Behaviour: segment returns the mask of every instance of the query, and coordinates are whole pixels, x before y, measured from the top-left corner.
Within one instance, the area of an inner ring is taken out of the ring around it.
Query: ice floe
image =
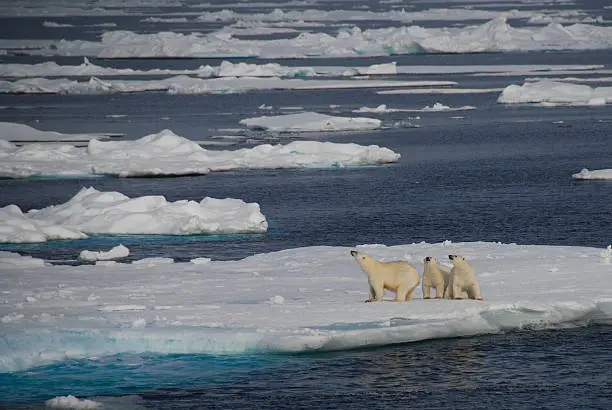
[[[206,150],[193,141],[177,135],[168,130],[148,135],[132,141],[109,141],[91,140],[85,149],[66,144],[58,145],[31,144],[19,147],[0,139],[0,177],[11,178],[24,178],[34,176],[51,176],[55,177],[109,175],[124,177],[147,176],[171,176],[205,174],[211,172],[241,169],[284,168],[322,168],[380,164],[396,162],[401,156],[385,147],[313,141],[296,141],[286,144],[265,144],[237,150]]]
[[[302,113],[273,116],[264,116],[244,119],[239,122],[250,129],[258,129],[276,132],[311,132],[322,131],[326,132],[341,131],[354,131],[379,129],[381,126],[381,121],[377,119],[360,117],[345,117],[333,116],[312,112],[304,112]]]
[[[0,306],[3,336],[0,346],[0,372],[11,372],[69,359],[97,357],[123,353],[194,354],[213,354],[328,351],[406,343],[430,339],[471,336],[526,329],[532,330],[593,324],[610,324],[612,320],[612,286],[606,249],[583,247],[519,245],[481,242],[453,243],[447,241],[435,244],[421,243],[392,246],[362,245],[356,248],[380,260],[409,260],[422,273],[424,256],[435,256],[444,264],[448,254],[462,254],[474,266],[485,300],[424,300],[419,286],[410,302],[390,303],[393,295],[386,293],[383,303],[362,303],[369,297],[366,277],[349,254],[350,247],[326,246],[289,249],[274,253],[258,254],[236,261],[211,261],[205,264],[183,263],[119,263],[96,266],[3,266],[4,286]]]
[[[196,78],[184,75],[157,80],[125,80],[103,79],[92,77],[86,81],[82,81],[59,78],[52,79],[39,77],[22,79],[14,81],[0,80],[0,93],[27,94],[63,94],[78,95],[87,94],[91,95],[100,94],[145,92],[154,91],[163,91],[173,94],[194,94],[235,93],[259,90],[281,89],[287,90],[340,89],[363,88],[414,87],[423,86],[449,86],[457,84],[451,81],[393,81],[361,79],[357,80],[311,80],[299,79],[240,77],[204,78]]]
[[[80,260],[89,261],[103,261],[124,258],[128,256],[130,252],[128,248],[121,244],[114,247],[108,251],[96,251],[84,250],[80,252],[79,257]]]
[[[206,34],[196,33],[185,34],[172,32],[141,34],[125,30],[104,32],[100,42],[77,40],[27,40],[0,40],[0,49],[16,50],[20,53],[50,55],[81,56],[96,56],[106,58],[138,58],[161,57],[171,58],[218,57],[302,58],[380,56],[420,53],[457,53],[608,49],[612,47],[612,27],[584,24],[563,25],[554,23],[541,27],[512,27],[505,17],[499,17],[483,24],[463,27],[426,28],[418,26],[389,27],[363,30],[358,27],[343,29],[336,34],[303,32],[292,38],[271,40],[239,39],[226,32],[215,32]]]
[[[612,180],[612,169],[589,170],[585,168],[578,173],[573,174],[572,177],[573,179],[582,180]]]
[[[93,63],[85,56],[83,63],[76,65],[62,65],[55,62],[47,62],[35,64],[12,63],[0,64],[0,76],[13,78],[28,77],[42,77],[93,76],[97,77],[114,76],[133,76],[190,75],[201,77],[293,77],[340,76],[412,74],[458,74],[462,73],[494,75],[553,75],[567,73],[575,74],[585,72],[595,73],[603,71],[604,65],[527,65],[450,65],[438,66],[432,65],[422,66],[409,65],[405,66],[399,65],[395,62],[378,64],[373,64],[369,66],[296,66],[292,67],[281,65],[277,63],[253,63],[222,61],[219,66],[202,65],[194,69],[167,69],[153,68],[146,70],[101,66]]]
[[[89,134],[69,134],[52,131],[42,131],[24,124],[5,122],[0,122],[0,140],[3,140],[13,142],[86,142],[94,138],[101,139],[107,139],[110,135],[101,133]]]
[[[352,111],[359,113],[375,113],[382,114],[386,113],[403,112],[440,112],[457,111],[472,110],[477,107],[472,106],[450,107],[436,101],[432,106],[426,106],[421,109],[393,108],[389,108],[386,104],[382,104],[378,106],[373,108],[369,107],[362,107]]]
[[[207,197],[198,202],[189,200],[167,201],[164,196],[146,196],[130,198],[118,192],[102,192],[91,187],[82,189],[66,203],[51,206],[38,210],[34,209],[24,213],[15,204],[0,209],[3,218],[0,224],[0,242],[20,243],[25,242],[42,242],[53,239],[82,239],[90,235],[110,234],[167,235],[218,234],[239,233],[258,233],[267,231],[267,221],[257,203],[246,203],[242,200],[233,198],[219,199]],[[126,256],[124,247],[105,253],[85,253],[85,259]]]
[[[502,92],[497,101],[500,103],[512,104],[521,103],[537,103],[548,106],[561,105],[580,105],[597,106],[604,105],[612,101],[612,87],[599,87],[593,88],[587,85],[547,80],[541,80],[533,82],[526,82],[522,85],[508,85]]]

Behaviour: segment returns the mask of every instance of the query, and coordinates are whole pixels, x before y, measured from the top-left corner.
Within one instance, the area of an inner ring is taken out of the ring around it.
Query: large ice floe
[[[584,167],[579,173],[572,174],[572,178],[578,180],[612,180],[612,169],[608,169],[590,170]]]
[[[14,63],[0,64],[0,76],[12,78],[33,77],[70,77],[150,76],[173,75],[192,75],[203,78],[216,77],[270,77],[289,78],[296,77],[341,76],[346,77],[362,75],[429,74],[485,73],[489,75],[495,74],[502,75],[554,75],[567,72],[574,74],[584,72],[597,73],[606,66],[600,65],[580,65],[576,64],[558,65],[527,64],[521,65],[477,65],[431,66],[399,65],[395,62],[378,64],[373,64],[369,66],[300,66],[294,67],[286,66],[276,63],[253,63],[222,61],[218,66],[202,65],[194,69],[167,69],[153,68],[146,70],[100,66],[93,63],[85,56],[83,63],[76,65],[61,65],[54,62],[46,62],[35,64]]]
[[[380,260],[409,260],[422,273],[424,256],[434,256],[447,265],[449,254],[462,254],[473,265],[485,300],[424,300],[418,287],[411,302],[392,303],[393,294],[387,293],[382,303],[363,303],[368,297],[368,284],[365,276],[349,253],[350,247],[308,247],[254,255],[238,261],[209,261],[205,263],[179,263],[153,258],[134,263],[102,263],[92,266],[49,266],[38,260],[4,252],[0,256],[4,282],[0,302],[1,339],[0,348],[0,372],[12,372],[69,359],[84,359],[124,353],[189,354],[255,354],[263,352],[305,352],[338,350],[406,343],[437,338],[464,337],[524,329],[530,330],[612,323],[612,250],[585,247],[521,245],[479,242],[447,243],[422,243],[393,246],[363,245],[356,248]]]
[[[24,124],[5,122],[0,122],[0,140],[3,140],[13,142],[86,142],[92,139],[107,139],[109,135],[97,133],[93,134],[73,134],[61,133],[53,131],[42,131]]]
[[[37,210],[31,210],[25,213],[16,205],[10,205],[0,209],[0,242],[9,243],[22,243],[43,242],[54,239],[82,239],[92,235],[115,235],[122,234],[145,235],[181,235],[204,234],[259,233],[267,231],[267,220],[261,212],[258,204],[231,198],[221,199],[206,197],[199,202],[188,200],[168,202],[164,196],[147,196],[130,198],[118,192],[102,192],[90,187],[82,189],[66,203],[51,206]]]
[[[435,86],[451,86],[457,83],[450,81],[393,81],[362,79],[356,80],[318,80],[288,79],[276,77],[265,78],[257,77],[241,77],[197,78],[185,75],[181,75],[157,80],[129,80],[101,79],[93,76],[88,80],[81,81],[62,78],[44,78],[38,77],[21,79],[14,81],[0,80],[0,93],[25,94],[53,94],[86,95],[156,91],[163,91],[173,94],[208,94],[235,93],[262,90],[280,89],[285,90],[342,89]]]
[[[552,23],[544,27],[511,27],[505,17],[499,17],[483,24],[464,27],[425,28],[420,26],[389,27],[363,30],[357,27],[340,30],[335,36],[325,33],[302,33],[290,39],[264,40],[246,40],[235,38],[228,32],[198,33],[185,34],[172,32],[140,34],[129,31],[108,31],[103,34],[100,42],[77,40],[53,40],[25,41],[0,40],[0,49],[17,50],[21,53],[51,55],[80,56],[96,56],[106,58],[139,58],[162,57],[172,58],[217,57],[301,58],[322,57],[349,57],[423,53],[457,53],[562,50],[607,49],[612,47],[612,27],[583,24],[564,25]]]
[[[333,116],[312,112],[305,112],[301,113],[273,116],[264,116],[244,119],[239,122],[250,129],[257,129],[275,132],[309,132],[324,131],[328,132],[333,131],[354,131],[380,129],[381,125],[381,121],[377,119],[361,117],[345,117]]]
[[[51,176],[55,177],[108,175],[124,177],[153,176],[171,176],[205,174],[216,171],[226,171],[238,169],[287,168],[322,168],[380,164],[396,162],[401,156],[387,148],[375,145],[363,146],[355,144],[312,141],[296,141],[286,144],[265,144],[237,150],[207,150],[195,142],[175,134],[168,130],[148,135],[132,141],[101,141],[93,138],[85,149],[66,144],[58,145],[31,144],[20,147],[0,139],[0,177],[11,178],[22,178],[34,176]]]
[[[612,102],[612,87],[591,87],[587,85],[548,80],[541,80],[533,82],[526,82],[522,85],[511,85],[506,87],[498,98],[499,103],[513,104],[518,103],[537,103],[545,106],[564,105],[578,105],[599,106]]]

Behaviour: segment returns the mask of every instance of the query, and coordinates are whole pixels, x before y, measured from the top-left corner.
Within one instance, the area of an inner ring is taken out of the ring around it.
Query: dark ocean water
[[[301,138],[383,145],[403,155],[397,165],[317,170],[248,170],[179,178],[143,179],[90,178],[86,179],[0,180],[0,207],[15,203],[25,210],[63,203],[84,187],[121,192],[129,196],[165,195],[168,200],[232,197],[259,203],[270,224],[268,233],[261,235],[168,237],[121,236],[25,245],[0,244],[0,248],[53,260],[74,260],[82,249],[103,249],[122,243],[131,249],[130,260],[160,255],[183,261],[198,257],[237,259],[258,253],[312,245],[351,246],[364,243],[403,244],[422,241],[498,241],[508,243],[604,247],[612,243],[612,182],[604,181],[573,182],[570,175],[585,167],[592,169],[610,168],[612,155],[612,107],[559,107],[507,106],[495,103],[498,93],[454,95],[379,95],[370,90],[330,90],[293,92],[269,91],[227,95],[174,96],[159,92],[100,96],[0,95],[0,121],[22,122],[40,129],[67,132],[120,132],[129,140],[166,128],[197,141],[217,135],[244,133],[244,138],[226,150],[253,145],[246,139],[277,143]],[[190,409],[203,408],[306,408],[609,409],[612,374],[612,328],[593,326],[551,331],[525,331],[471,338],[436,340],[382,348],[321,354],[232,356],[184,355],[160,356],[119,356],[63,363],[0,376],[0,409],[42,408],[45,399],[72,394],[104,402],[110,408]],[[438,102],[451,106],[474,105],[477,110],[448,113],[398,113],[381,116],[389,129],[374,132],[278,136],[266,136],[236,131],[239,119],[281,112],[288,106],[337,115],[350,115],[353,109],[387,104],[391,107],[420,108]],[[552,64],[601,64],[612,67],[612,52],[607,51],[394,56],[390,58],[280,61],[284,65],[364,65],[395,60],[401,65]],[[42,20],[76,23],[116,21],[121,29],[139,26],[139,18],[125,17],[3,19],[0,37],[39,38],[44,35],[93,40],[101,30],[41,29]],[[448,75],[404,76],[397,78],[459,81],[460,88],[496,88],[522,83],[523,77]],[[135,68],[195,68],[201,64],[218,64],[218,60],[92,60],[95,64]],[[41,57],[3,57],[3,62],[41,62]],[[79,64],[80,58],[52,58],[62,64]],[[276,107],[271,113],[256,109],[263,104]],[[344,1],[328,7],[350,8]],[[163,28],[153,25],[143,30],[158,31]],[[126,113],[121,119],[107,116]]]
[[[428,341],[388,347],[324,354],[225,356],[191,355],[150,356],[121,355],[92,360],[72,361],[13,374],[0,374],[0,381],[4,390],[0,403],[11,409],[42,409],[44,401],[57,395],[78,395],[103,403],[107,408],[128,409],[229,409],[298,408],[302,409],[387,408],[470,409],[609,409],[612,360],[612,328],[608,326],[558,330],[524,331],[498,335]]]

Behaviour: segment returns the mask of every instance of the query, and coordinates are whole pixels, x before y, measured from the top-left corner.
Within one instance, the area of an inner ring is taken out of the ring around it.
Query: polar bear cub
[[[362,252],[351,250],[350,253],[355,259],[366,274],[368,278],[369,288],[369,298],[366,302],[381,302],[385,288],[396,293],[396,297],[393,301],[407,301],[412,299],[412,294],[414,290],[420,283],[420,279],[418,271],[409,263],[405,261],[399,261],[381,262]]]
[[[462,256],[458,255],[447,255],[453,264],[453,267],[450,274],[450,278],[448,286],[445,292],[444,298],[461,299],[464,291],[465,291],[470,299],[482,300],[483,298],[480,292],[480,286],[475,274],[474,270]]]
[[[422,283],[423,299],[429,299],[430,297],[431,288],[435,290],[435,298],[439,299],[443,297],[448,286],[450,274],[450,269],[438,265],[436,259],[433,257],[428,256],[423,259],[424,267]]]

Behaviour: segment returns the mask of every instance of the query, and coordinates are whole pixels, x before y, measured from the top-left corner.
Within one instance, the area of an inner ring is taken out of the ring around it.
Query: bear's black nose
[[[351,250],[350,252],[351,256],[355,256],[358,252],[354,250]]]
[[[454,259],[455,255],[448,255],[449,259],[452,260]]]
[[[431,260],[431,256],[430,258],[429,256],[425,258],[426,263],[427,262]]]

